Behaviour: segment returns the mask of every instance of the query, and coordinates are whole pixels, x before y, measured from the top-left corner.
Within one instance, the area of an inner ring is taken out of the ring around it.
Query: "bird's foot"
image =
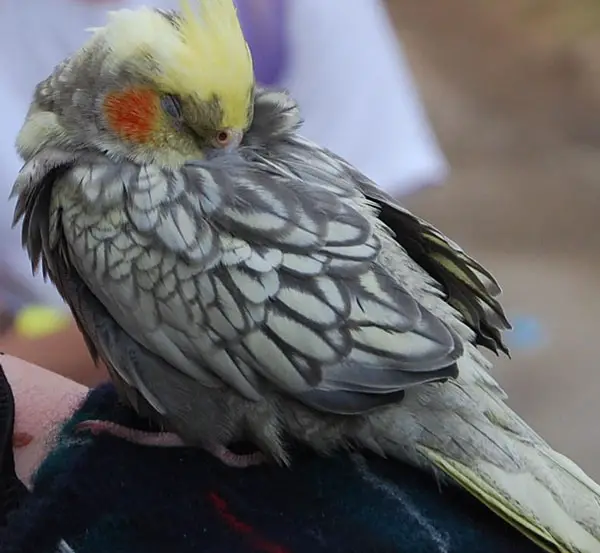
[[[76,427],[77,432],[89,431],[94,435],[107,434],[117,437],[138,445],[160,447],[183,447],[187,445],[177,434],[169,432],[149,432],[136,429],[108,421],[98,420],[89,420],[79,423]],[[236,468],[244,468],[261,464],[266,461],[264,455],[259,452],[243,455],[234,453],[221,444],[204,446],[206,450],[228,466]]]
[[[186,445],[183,441],[177,434],[169,432],[149,432],[136,429],[108,421],[98,420],[90,420],[79,423],[76,427],[77,432],[89,431],[94,435],[107,434],[117,437],[138,445],[162,447],[185,447]]]
[[[218,445],[205,446],[205,449],[229,467],[238,468],[245,468],[262,464],[266,462],[265,456],[260,452],[256,452],[248,454],[236,454],[224,446],[217,444]]]

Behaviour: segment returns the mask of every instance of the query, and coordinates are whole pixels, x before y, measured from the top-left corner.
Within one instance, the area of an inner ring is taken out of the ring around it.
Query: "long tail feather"
[[[590,479],[572,461],[553,451],[544,456],[554,472],[561,472],[563,481],[572,481],[571,489],[565,489],[565,494],[587,494],[594,498],[587,504],[596,506],[595,513],[586,513],[581,517],[564,508],[571,503],[565,495],[561,506],[548,488],[532,475],[525,473],[516,474],[505,471],[495,465],[481,461],[476,461],[473,469],[434,450],[426,447],[419,447],[420,452],[432,462],[435,466],[505,520],[549,553],[600,553],[600,491],[600,487]]]

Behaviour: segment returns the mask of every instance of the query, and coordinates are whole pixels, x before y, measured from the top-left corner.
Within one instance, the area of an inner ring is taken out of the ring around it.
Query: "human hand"
[[[12,389],[15,401],[15,422],[13,440],[13,446],[17,475],[28,487],[33,474],[52,446],[54,434],[59,427],[71,414],[85,397],[87,388],[66,378],[15,357],[2,355],[0,361]]]

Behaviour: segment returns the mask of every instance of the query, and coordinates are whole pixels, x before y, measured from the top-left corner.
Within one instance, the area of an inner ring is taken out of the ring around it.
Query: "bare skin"
[[[88,389],[80,384],[22,360],[8,355],[2,355],[0,361],[11,386],[15,400],[15,422],[13,444],[17,476],[28,486],[32,476],[52,446],[54,432],[72,413],[84,399]]]
[[[95,435],[108,434],[138,445],[156,447],[186,447],[185,443],[177,434],[168,432],[147,432],[131,428],[108,421],[96,420],[90,420],[80,423],[77,427],[77,431],[88,431]],[[260,452],[243,455],[235,454],[224,446],[219,444],[214,444],[203,448],[231,468],[244,468],[261,464],[265,462],[265,456]]]

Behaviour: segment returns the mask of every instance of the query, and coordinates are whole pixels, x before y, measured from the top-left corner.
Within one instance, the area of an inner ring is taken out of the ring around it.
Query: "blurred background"
[[[284,0],[237,0],[262,82],[289,88],[302,107],[309,136],[348,158],[390,191],[401,195],[405,205],[457,241],[495,274],[505,290],[504,303],[516,330],[508,337],[513,359],[497,358],[495,374],[509,393],[511,405],[555,447],[575,460],[596,479],[600,478],[600,337],[600,275],[600,11],[595,0],[510,0],[495,3],[472,0],[388,0],[387,5],[393,28],[376,0],[292,0],[283,16]],[[4,108],[1,176],[8,190],[20,165],[12,144],[26,112],[32,87],[85,39],[84,28],[104,23],[106,10],[146,3],[135,0],[36,0],[6,0],[0,4],[0,87]],[[61,339],[56,333],[42,343],[10,331],[0,339],[0,348],[92,386],[105,373],[81,371],[87,352],[72,324]],[[10,234],[11,207],[0,203],[0,305],[11,293],[19,298],[13,310],[38,302],[56,305],[57,298],[37,281],[29,281],[27,292],[16,288],[30,271],[17,234]],[[430,133],[402,61],[396,59],[395,27],[434,134]],[[149,0],[148,4],[177,8],[177,0]],[[70,323],[53,321],[54,328]]]
[[[600,90],[600,13],[596,2],[560,0],[505,0],[502,4],[469,0],[415,2],[411,0],[389,0],[388,4],[435,131],[451,167],[446,186],[425,189],[403,199],[406,206],[435,224],[483,262],[498,278],[504,290],[504,303],[516,329],[509,338],[513,360],[496,359],[496,374],[510,396],[510,404],[556,448],[575,459],[592,476],[600,479],[600,338]]]

